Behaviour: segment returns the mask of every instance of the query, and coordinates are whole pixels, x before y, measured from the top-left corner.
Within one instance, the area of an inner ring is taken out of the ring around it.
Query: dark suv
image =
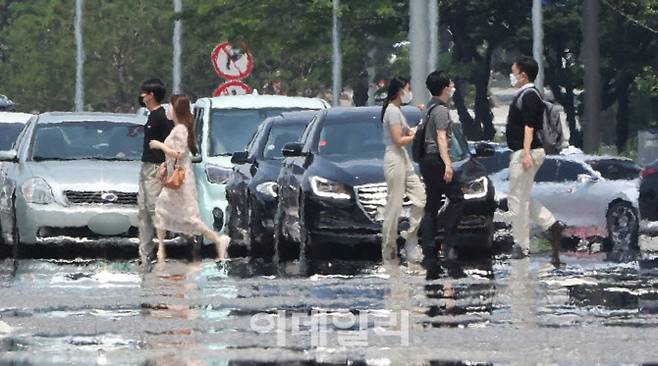
[[[276,209],[277,199],[277,191],[276,182],[283,158],[282,149],[286,143],[297,141],[307,124],[318,113],[314,111],[302,111],[300,112],[285,112],[278,116],[268,118],[261,123],[245,151],[234,153],[231,161],[235,165],[226,185],[226,197],[228,202],[226,231],[231,238],[231,249],[229,254],[233,256],[241,251],[236,246],[248,249],[248,254],[254,257],[272,256],[273,252],[272,234],[274,214]]]
[[[299,142],[287,144],[282,152],[285,157],[277,183],[279,199],[274,222],[275,250],[280,260],[313,256],[319,252],[330,253],[338,243],[349,245],[368,242],[379,243],[382,221],[382,213],[386,200],[387,188],[384,177],[383,160],[385,147],[382,140],[381,108],[376,107],[361,107],[357,108],[335,108],[322,111],[306,128]],[[455,165],[455,178],[461,185],[466,201],[464,216],[459,226],[459,231],[477,235],[480,240],[461,242],[466,243],[476,243],[489,249],[493,237],[494,189],[483,166],[472,158],[460,129],[456,127],[450,153]],[[419,122],[421,114],[417,107],[404,107],[403,111],[409,124],[413,126]],[[481,156],[493,154],[493,149],[482,146],[477,149]],[[439,228],[444,217],[439,215]]]

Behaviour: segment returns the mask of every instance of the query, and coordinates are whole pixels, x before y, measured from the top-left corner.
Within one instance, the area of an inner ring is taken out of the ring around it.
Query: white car
[[[130,114],[50,112],[32,117],[20,134],[12,149],[0,151],[0,231],[5,244],[18,248],[19,244],[59,244],[63,242],[136,243],[138,221],[137,216],[138,181],[142,149],[145,118]]]
[[[307,110],[318,110],[331,107],[326,101],[318,98],[293,97],[273,95],[252,95],[225,96],[210,98],[199,98],[194,105],[195,132],[200,153],[193,159],[193,169],[196,177],[200,212],[205,223],[216,230],[222,230],[225,220],[227,203],[225,187],[233,167],[231,160],[233,153],[243,151],[264,119],[285,112]]]
[[[595,156],[583,154],[547,156],[536,176],[531,196],[540,202],[553,213],[556,219],[563,221],[567,226],[564,236],[588,239],[593,238],[606,238],[604,249],[616,251],[634,250],[638,249],[639,216],[638,201],[640,167],[629,159],[618,157]],[[494,217],[495,222],[511,223],[511,218],[507,208],[507,197],[509,181],[509,169],[505,169],[491,177],[496,191],[496,197],[499,207]]]

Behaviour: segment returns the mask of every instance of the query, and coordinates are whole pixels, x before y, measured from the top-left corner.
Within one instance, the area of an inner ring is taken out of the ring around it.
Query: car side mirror
[[[15,150],[8,150],[6,151],[0,151],[0,161],[5,162],[16,162],[18,161],[17,156],[17,151]]]
[[[282,150],[282,155],[285,157],[294,157],[303,156],[302,150],[303,148],[303,144],[299,142],[291,142],[293,143],[289,143],[285,144]]]
[[[490,157],[494,156],[495,152],[495,148],[493,145],[486,143],[478,143],[475,150],[476,152],[475,156],[479,158],[483,158]]]
[[[249,159],[249,155],[248,151],[240,151],[232,154],[231,163],[236,164],[238,165],[243,164],[251,163],[252,161],[253,160]]]
[[[598,182],[598,177],[589,175],[590,174],[579,174],[577,177],[578,182],[583,183],[594,183]]]

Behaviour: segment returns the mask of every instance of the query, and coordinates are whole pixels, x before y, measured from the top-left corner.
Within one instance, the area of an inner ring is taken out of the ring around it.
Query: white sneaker
[[[422,256],[422,251],[421,251],[419,246],[417,240],[410,240],[405,243],[405,256],[407,261],[410,262],[418,262],[421,260]]]

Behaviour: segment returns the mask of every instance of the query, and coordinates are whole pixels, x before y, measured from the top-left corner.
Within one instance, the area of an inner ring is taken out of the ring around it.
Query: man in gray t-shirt
[[[433,98],[432,99],[425,108],[424,115],[427,115],[427,111],[431,111],[426,127],[425,134],[425,154],[439,154],[438,143],[437,138],[439,130],[445,130],[448,136],[448,142],[450,142],[452,121],[449,114],[449,111],[445,103],[444,103]]]

